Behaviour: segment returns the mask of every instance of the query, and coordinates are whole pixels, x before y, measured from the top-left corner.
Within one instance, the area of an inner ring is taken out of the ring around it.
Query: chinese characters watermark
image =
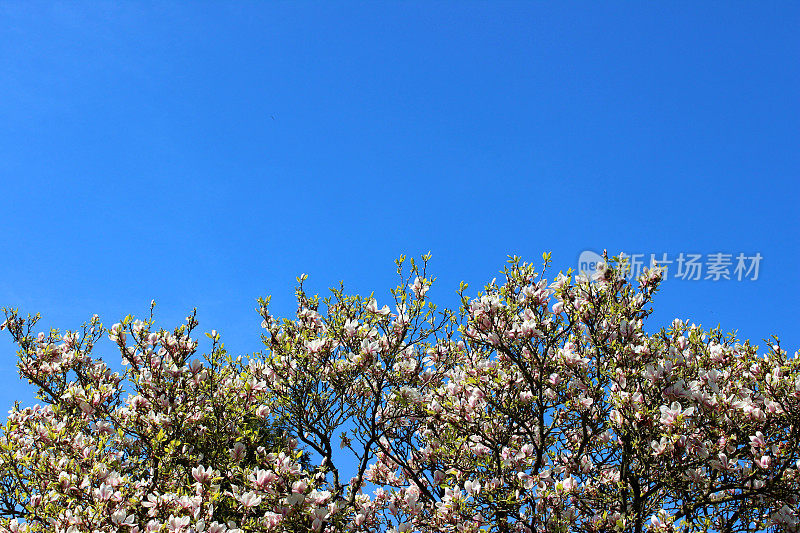
[[[746,281],[756,281],[759,275],[759,271],[763,257],[759,252],[750,255],[740,252],[735,254],[719,252],[705,254],[680,252],[672,255],[666,253],[656,254],[646,254],[642,253],[632,254],[620,253],[619,257],[627,260],[629,278],[636,279],[645,269],[656,265],[663,268],[663,280],[672,279],[699,281],[704,280],[718,281],[723,280]],[[578,265],[578,272],[590,275],[594,274],[599,264],[603,263],[602,255],[586,249],[580,255]]]

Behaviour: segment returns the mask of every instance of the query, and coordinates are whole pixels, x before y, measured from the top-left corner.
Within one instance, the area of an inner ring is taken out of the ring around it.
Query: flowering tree
[[[26,321],[7,311],[5,324],[19,347],[19,375],[36,386],[43,406],[12,409],[0,443],[0,531],[112,532],[192,531],[213,533],[261,530],[279,522],[301,528],[311,525],[305,497],[322,500],[291,439],[284,438],[277,427],[268,423],[269,401],[265,387],[239,358],[229,357],[213,331],[213,351],[203,360],[191,359],[198,343],[189,337],[197,323],[193,315],[174,332],[152,331],[152,319],[143,322],[129,317],[105,331],[96,317],[79,332],[32,334],[38,317]],[[102,360],[91,358],[92,349],[105,332],[119,347],[126,373],[112,372]]]
[[[147,531],[194,532],[255,531],[531,532],[570,531],[800,531],[800,363],[773,339],[761,356],[752,344],[677,320],[654,334],[643,329],[662,274],[657,268],[645,272],[634,285],[625,280],[625,265],[609,258],[593,277],[563,275],[543,280],[550,258],[546,254],[542,270],[511,257],[499,285],[494,281],[472,300],[462,283],[460,313],[439,309],[428,301],[427,255],[420,263],[398,259],[399,286],[392,291],[392,307],[335,288],[327,299],[307,295],[299,278],[295,319],[272,317],[267,299],[259,301],[266,351],[248,358],[228,356],[214,331],[212,354],[193,360],[195,317],[173,333],[153,330],[153,321],[126,319],[106,331],[95,317],[81,332],[34,334],[33,323],[7,310],[5,324],[20,347],[20,374],[37,386],[45,407],[13,408],[0,443],[0,531]],[[116,342],[128,369],[120,376],[89,355],[103,333]]]

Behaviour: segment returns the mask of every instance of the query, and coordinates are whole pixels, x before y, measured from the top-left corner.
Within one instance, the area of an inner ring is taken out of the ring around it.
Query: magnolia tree
[[[334,289],[327,299],[307,295],[299,278],[297,315],[291,320],[270,315],[268,299],[259,300],[266,351],[247,357],[229,357],[214,330],[212,351],[198,359],[194,315],[173,332],[155,329],[153,320],[126,319],[106,330],[95,317],[79,331],[36,333],[35,320],[7,310],[5,325],[19,347],[19,374],[38,388],[39,406],[12,409],[0,441],[0,532],[221,532],[304,531],[423,532],[800,531],[800,363],[773,339],[761,355],[752,344],[677,320],[655,334],[643,328],[662,274],[656,267],[629,284],[624,263],[608,259],[592,277],[564,275],[544,280],[550,259],[546,254],[540,271],[516,258],[509,259],[500,285],[494,281],[471,300],[462,284],[460,313],[439,309],[428,301],[427,255],[421,262],[398,260],[399,283],[389,305]],[[118,345],[125,371],[117,374],[90,352],[104,334]]]

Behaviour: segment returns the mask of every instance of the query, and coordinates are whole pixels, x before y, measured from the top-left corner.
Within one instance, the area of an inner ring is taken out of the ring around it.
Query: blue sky
[[[798,240],[800,73],[798,27],[800,7],[787,1],[748,3],[478,3],[220,3],[3,2],[0,15],[0,304],[43,315],[43,327],[74,328],[97,312],[108,326],[129,313],[144,317],[154,297],[160,325],[172,329],[195,306],[203,330],[219,329],[231,352],[250,352],[260,348],[255,298],[272,293],[274,313],[292,314],[295,275],[309,273],[308,287],[321,293],[342,279],[352,291],[386,297],[395,280],[393,258],[432,252],[431,270],[440,280],[428,295],[444,305],[456,306],[458,281],[469,281],[473,294],[502,268],[508,253],[538,261],[544,251],[552,251],[556,270],[575,267],[582,250],[654,254],[762,254],[758,280],[724,281],[668,279],[657,298],[651,329],[678,316],[758,340],[776,332],[791,352],[800,347],[796,313],[800,294]],[[30,397],[30,390],[16,378],[14,348],[5,334],[0,339],[0,409]],[[108,343],[98,351],[119,360]]]

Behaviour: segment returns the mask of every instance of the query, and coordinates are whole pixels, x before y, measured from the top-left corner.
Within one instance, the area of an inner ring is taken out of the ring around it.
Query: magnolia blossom
[[[250,508],[258,506],[262,501],[262,497],[254,492],[246,492],[240,497],[240,501],[245,508]]]
[[[384,305],[382,308],[378,309],[377,305],[377,301],[372,297],[367,303],[366,310],[371,313],[385,316],[389,314],[390,312],[388,305]]]
[[[477,495],[481,489],[481,485],[479,481],[468,480],[464,484],[464,489],[468,494],[473,495]]]
[[[660,421],[663,426],[672,426],[676,424],[680,417],[688,417],[692,415],[695,409],[694,407],[689,407],[683,411],[679,402],[673,402],[669,407],[665,406],[660,407],[661,414]]]
[[[430,287],[430,285],[423,277],[417,276],[409,287],[414,293],[417,298],[420,299],[424,298]]]

